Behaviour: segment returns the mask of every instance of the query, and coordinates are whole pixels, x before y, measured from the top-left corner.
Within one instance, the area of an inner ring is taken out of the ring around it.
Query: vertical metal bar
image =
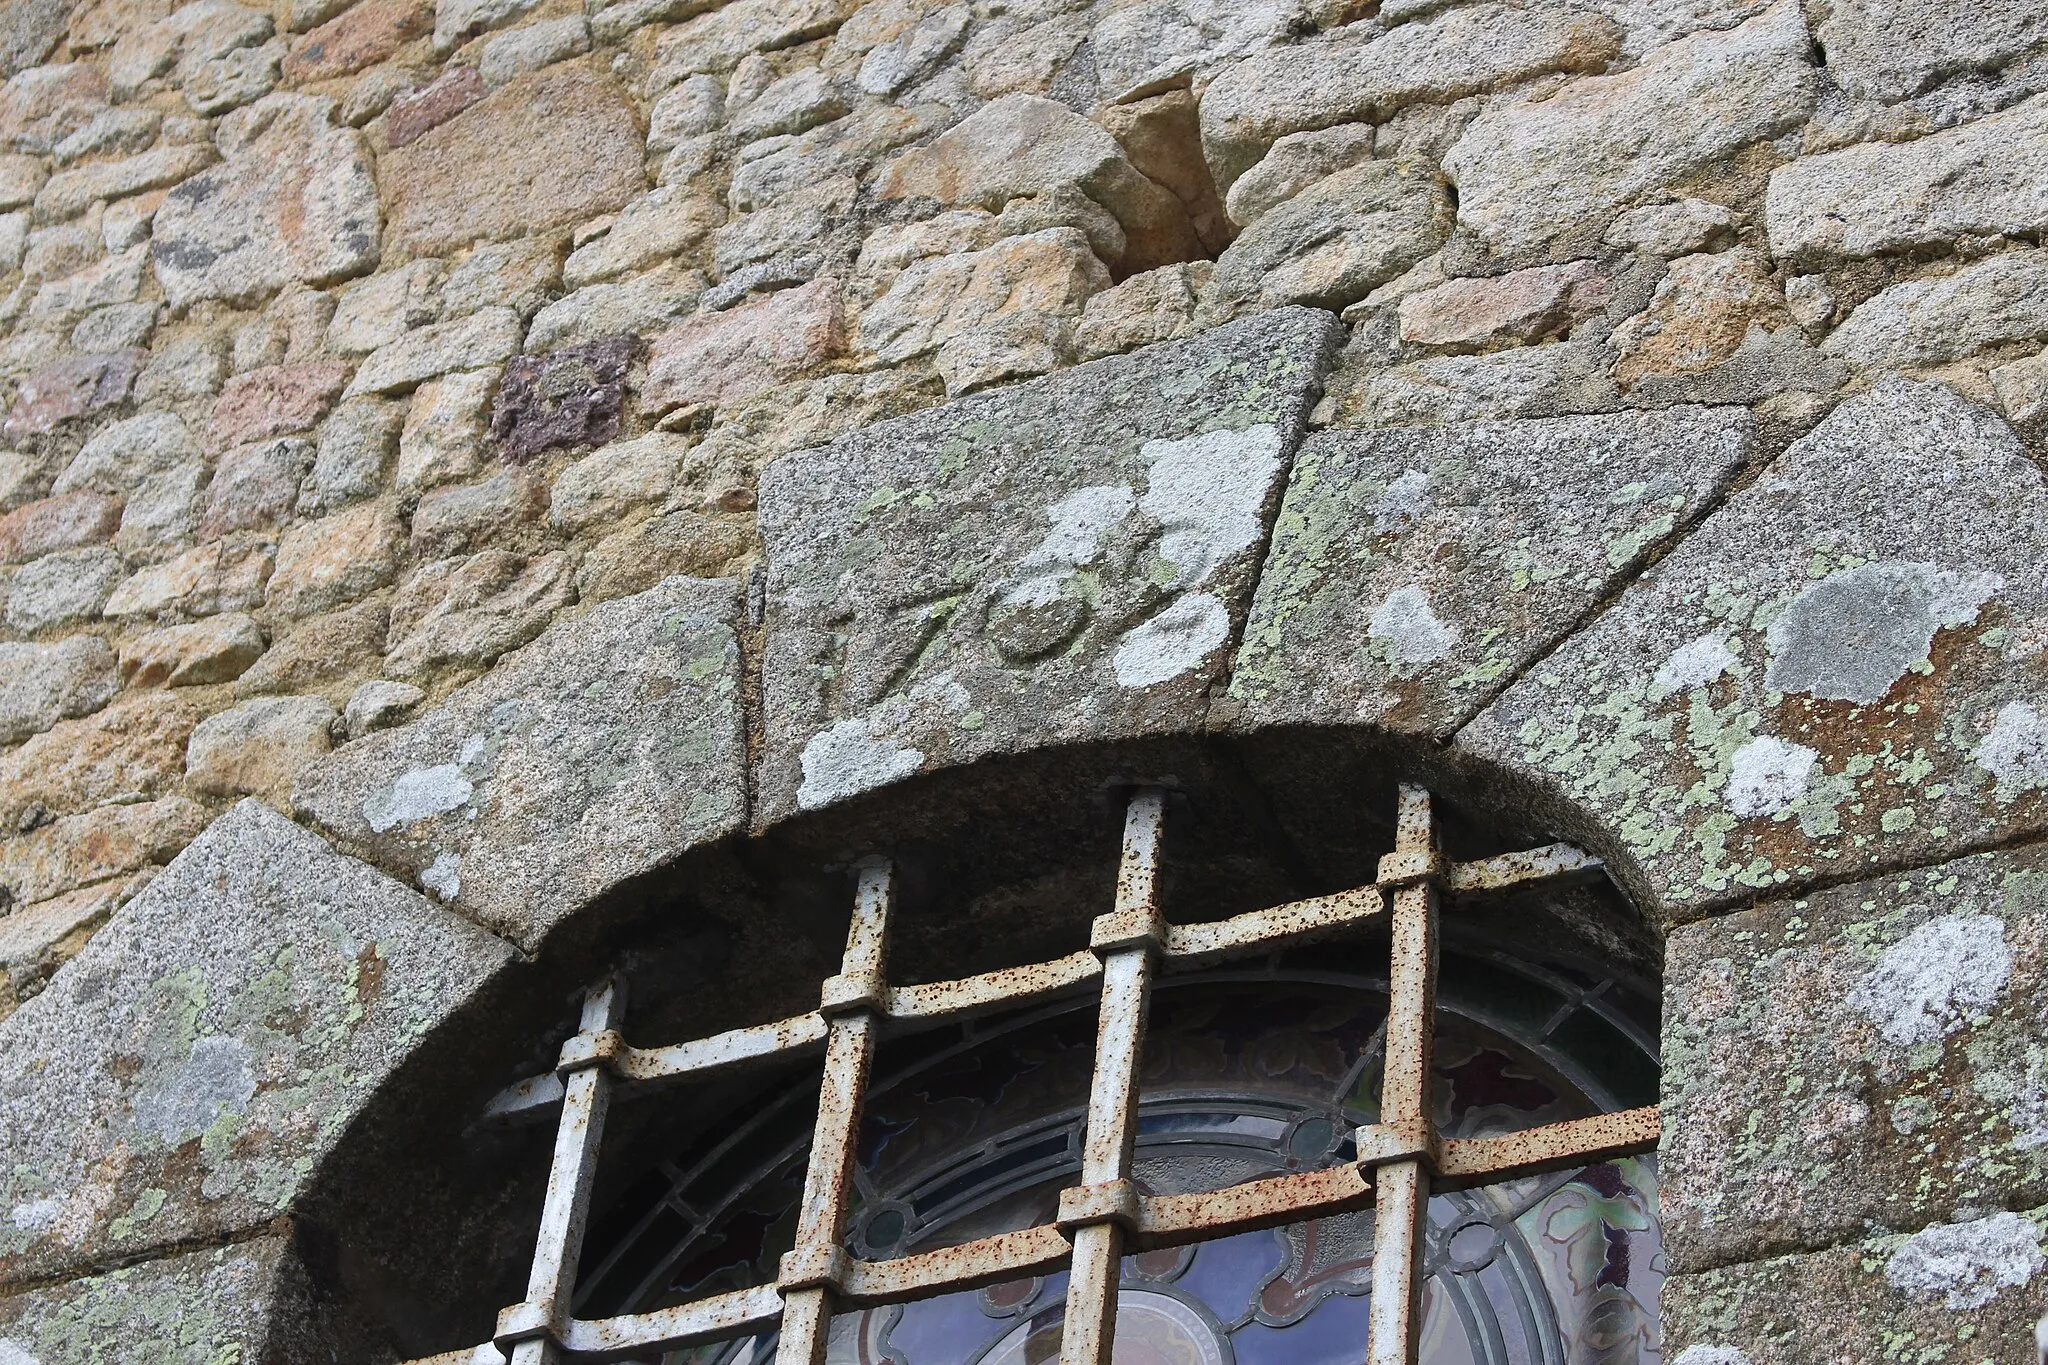
[[[555,1335],[567,1315],[585,1231],[598,1154],[613,1082],[606,1066],[592,1064],[568,1076],[525,1305],[550,1325],[549,1333],[517,1342],[511,1353],[512,1365],[552,1365],[561,1358]],[[617,1031],[625,1013],[625,991],[622,983],[612,978],[588,991],[581,1014],[581,1033],[591,1035]]]
[[[839,1262],[863,1102],[878,1038],[878,1007],[887,995],[883,977],[889,916],[894,898],[894,867],[884,859],[863,862],[840,975],[826,985],[826,1004],[832,1008],[818,1112],[799,1212],[795,1249],[787,1262],[820,1273]],[[808,1284],[786,1290],[777,1365],[822,1365],[833,1308],[831,1287],[824,1284]]]
[[[1381,1098],[1380,1124],[1425,1139],[1432,1134],[1432,1073],[1437,954],[1436,846],[1429,793],[1418,786],[1401,786],[1394,865],[1406,875],[1392,893],[1392,935],[1388,1016]],[[1420,1316],[1419,1254],[1429,1195],[1429,1173],[1420,1159],[1383,1163],[1376,1172],[1374,1265],[1369,1320],[1368,1365],[1409,1365],[1414,1360]]]
[[[1134,1150],[1138,1096],[1138,1072],[1155,963],[1165,932],[1157,907],[1158,858],[1164,806],[1163,792],[1149,788],[1134,795],[1128,807],[1115,910],[1097,921],[1093,937],[1098,950],[1105,950],[1098,1032],[1080,1177],[1083,1186],[1128,1181]],[[1113,1347],[1118,1270],[1123,1248],[1123,1228],[1114,1221],[1096,1221],[1076,1228],[1060,1355],[1060,1365],[1108,1365]]]

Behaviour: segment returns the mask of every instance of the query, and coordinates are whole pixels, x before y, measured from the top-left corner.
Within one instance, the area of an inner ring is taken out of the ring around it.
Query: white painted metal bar
[[[1091,946],[1104,955],[1096,1050],[1080,1172],[1081,1188],[1068,1194],[1096,1197],[1090,1220],[1073,1227],[1073,1250],[1060,1353],[1061,1365],[1108,1365],[1113,1347],[1118,1274],[1127,1220],[1104,1215],[1103,1204],[1136,1203],[1129,1181],[1135,1143],[1139,1064],[1156,957],[1167,932],[1156,902],[1164,793],[1148,788],[1133,796],[1127,809],[1115,909],[1095,922]]]
[[[587,1219],[597,1160],[612,1087],[612,1077],[600,1061],[582,1063],[567,1076],[550,1173],[525,1301],[500,1315],[497,1344],[509,1348],[512,1365],[554,1365],[559,1360]],[[625,1010],[624,985],[614,977],[589,991],[583,1004],[579,1040],[616,1038]]]
[[[1436,1146],[1432,1109],[1433,1046],[1437,963],[1437,883],[1441,870],[1429,794],[1418,786],[1404,785],[1400,790],[1395,852],[1383,861],[1380,882],[1392,885],[1392,931],[1388,1015],[1379,1127],[1404,1138],[1409,1149],[1426,1153]],[[1421,1286],[1419,1250],[1429,1196],[1430,1162],[1425,1154],[1386,1162],[1375,1167],[1375,1238],[1367,1355],[1368,1365],[1408,1365],[1413,1360],[1419,1328]]]
[[[823,994],[830,1017],[819,1109],[798,1217],[795,1249],[784,1258],[780,1283],[784,1300],[782,1329],[777,1356],[778,1365],[822,1365],[835,1293],[844,1278],[845,1254],[841,1246],[852,1182],[858,1126],[879,1032],[877,1006],[888,997],[883,977],[888,922],[894,896],[894,867],[884,859],[871,859],[863,864],[840,975],[827,981]]]

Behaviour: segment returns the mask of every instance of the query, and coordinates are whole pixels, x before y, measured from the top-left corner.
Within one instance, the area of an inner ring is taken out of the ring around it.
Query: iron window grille
[[[618,1360],[779,1329],[776,1365],[822,1365],[834,1312],[909,1301],[1069,1269],[1060,1365],[1109,1365],[1113,1342],[1119,1262],[1126,1253],[1188,1244],[1369,1207],[1376,1210],[1366,1358],[1370,1365],[1412,1365],[1420,1320],[1424,1218],[1431,1193],[1557,1171],[1656,1149],[1659,1115],[1654,1105],[1482,1138],[1442,1139],[1430,1111],[1440,895],[1499,892],[1598,870],[1598,860],[1564,843],[1454,865],[1441,855],[1428,791],[1401,787],[1394,848],[1370,885],[1211,922],[1175,926],[1161,915],[1156,891],[1165,794],[1144,788],[1128,802],[1114,908],[1093,920],[1089,948],[1051,961],[930,985],[890,986],[884,956],[894,895],[894,868],[880,857],[863,861],[841,971],[825,980],[815,1012],[680,1044],[642,1050],[620,1036],[625,996],[617,980],[601,981],[586,994],[579,1031],[563,1044],[556,1072],[508,1091],[506,1109],[560,1102],[561,1111],[526,1298],[500,1313],[492,1343],[430,1360],[546,1365]],[[1131,1180],[1146,1013],[1156,973],[1285,947],[1382,921],[1390,927],[1391,955],[1379,1122],[1355,1130],[1356,1161],[1203,1192],[1147,1196]],[[881,1031],[1025,1005],[1100,982],[1096,1046],[1078,1184],[1061,1191],[1055,1222],[888,1260],[860,1260],[845,1249],[857,1130]],[[607,1107],[616,1087],[707,1076],[823,1052],[823,1077],[793,1249],[781,1259],[777,1281],[630,1316],[577,1320],[570,1308]]]

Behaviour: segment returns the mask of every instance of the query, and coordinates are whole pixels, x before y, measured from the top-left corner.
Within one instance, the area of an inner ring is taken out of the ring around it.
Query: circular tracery
[[[1147,1194],[1185,1193],[1354,1160],[1351,1129],[1375,1121],[1386,984],[1369,951],[1319,950],[1312,961],[1169,978],[1156,994],[1143,1074],[1134,1176]],[[1095,1026],[1093,1008],[1078,1000],[903,1040],[884,1052],[861,1133],[849,1251],[868,1259],[889,1259],[1051,1220],[1058,1193],[1077,1174]],[[1657,1294],[1662,1275],[1653,1162],[1638,1158],[1435,1196],[1430,1202],[1421,1360],[1444,1365],[1566,1365],[1657,1360]],[[1445,954],[1439,1001],[1436,1104],[1446,1138],[1483,1136],[1655,1101],[1655,1005],[1620,981],[1504,956]],[[1115,1360],[1166,1365],[1313,1365],[1358,1360],[1365,1337],[1374,1216],[1368,1209],[1123,1259]],[[578,1298],[579,1316],[637,1312],[773,1279],[777,1257],[791,1245],[816,1089],[807,1079],[765,1100],[744,1121],[650,1173],[601,1221]],[[1058,1356],[1065,1272],[837,1317],[828,1358],[837,1365],[1032,1365]],[[672,1353],[672,1365],[747,1365],[773,1357],[772,1335]]]

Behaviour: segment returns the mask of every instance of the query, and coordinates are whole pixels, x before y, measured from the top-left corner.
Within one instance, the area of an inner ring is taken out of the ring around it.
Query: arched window
[[[1597,862],[1563,844],[1454,864],[1443,858],[1427,792],[1401,788],[1395,845],[1370,886],[1219,920],[1176,925],[1158,891],[1164,794],[1140,789],[1128,802],[1115,904],[1094,921],[1089,946],[1055,960],[937,984],[892,985],[885,970],[895,875],[880,858],[862,864],[844,961],[813,1012],[688,1043],[638,1049],[621,1038],[622,988],[610,979],[593,989],[556,1072],[507,1093],[500,1110],[561,1105],[544,1213],[525,1300],[506,1309],[478,1360],[659,1359],[682,1362],[896,1365],[1146,1362],[1588,1362],[1656,1360],[1655,1004],[1586,966],[1441,949],[1440,904],[1598,872]],[[779,1093],[651,1169],[585,1233],[597,1155],[614,1090],[708,1076],[823,1052],[819,1082]],[[877,1066],[884,1033],[901,1038]]]

